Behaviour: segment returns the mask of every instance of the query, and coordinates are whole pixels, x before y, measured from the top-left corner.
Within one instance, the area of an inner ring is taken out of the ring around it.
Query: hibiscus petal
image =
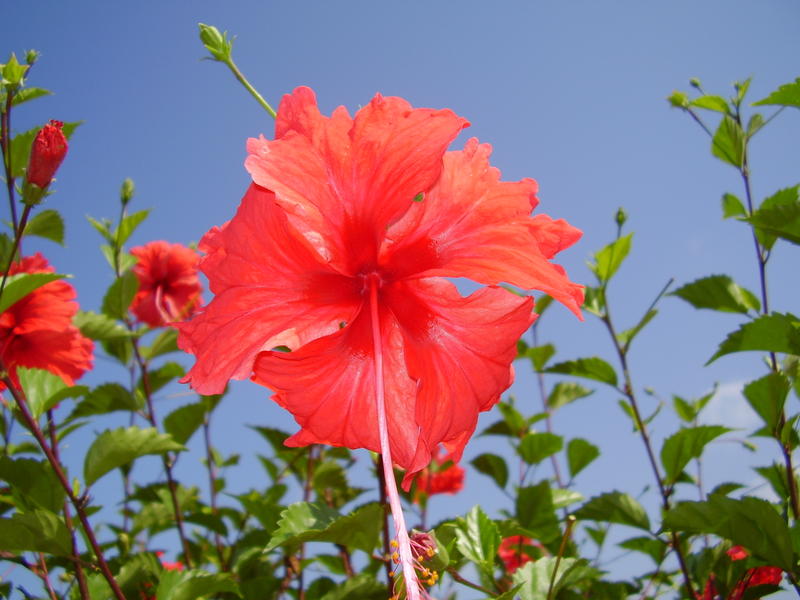
[[[554,221],[544,215],[530,217],[531,208],[536,204],[537,183],[530,178],[516,182],[500,182],[500,172],[489,165],[490,145],[480,144],[473,137],[462,151],[447,152],[444,160],[445,168],[439,181],[422,200],[408,210],[403,219],[390,229],[382,257],[395,277],[426,277],[434,275],[469,278],[485,284],[509,283],[525,289],[536,289],[546,292],[564,304],[580,317],[580,306],[583,301],[583,287],[570,281],[562,269],[548,260],[558,251],[571,245],[582,233],[562,220]]]
[[[274,390],[273,400],[291,412],[302,429],[287,440],[286,445],[297,446],[318,443],[380,451],[375,384],[375,358],[370,320],[368,310],[363,310],[352,323],[335,334],[316,340],[291,353],[267,352],[260,354],[254,366],[253,380]],[[387,311],[382,311],[382,333],[386,411],[392,460],[403,468],[421,470],[430,462],[430,451],[424,460],[418,460],[419,430],[414,419],[414,398],[416,386],[406,373],[401,336],[396,322]]]
[[[253,362],[259,352],[283,345],[295,348],[310,340],[338,330],[340,322],[350,320],[359,304],[351,281],[336,273],[317,253],[307,240],[291,227],[282,208],[276,205],[272,193],[253,185],[243,199],[236,216],[224,228],[211,230],[200,246],[209,253],[200,264],[216,294],[214,300],[190,321],[176,325],[180,331],[178,343],[181,348],[196,355],[196,363],[184,379],[202,394],[220,393],[230,378],[242,379],[250,376]]]
[[[433,449],[441,442],[445,443],[453,461],[458,462],[464,447],[475,428],[479,412],[489,410],[513,381],[512,362],[516,355],[516,341],[535,319],[532,299],[517,296],[497,287],[482,288],[467,297],[462,297],[453,283],[437,278],[394,283],[385,293],[385,302],[398,320],[403,336],[405,361],[409,376],[417,382],[415,418],[426,447]]]
[[[352,275],[365,261],[375,263],[377,250],[387,226],[401,217],[417,194],[430,188],[441,174],[442,157],[448,145],[468,123],[449,110],[414,109],[403,99],[378,95],[351,120],[344,109],[337,109],[330,119],[319,114],[313,92],[306,88],[298,88],[293,95],[284,98],[279,113],[287,112],[279,121],[276,132],[282,136],[273,141],[251,139],[248,143],[248,156],[245,165],[256,183],[276,193],[278,200],[302,224],[292,223],[305,234],[312,230],[326,241],[332,260],[337,263],[346,259],[346,268]]]

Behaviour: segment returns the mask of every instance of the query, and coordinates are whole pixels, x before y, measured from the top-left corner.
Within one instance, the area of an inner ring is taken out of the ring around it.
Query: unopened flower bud
[[[615,220],[618,227],[623,227],[627,220],[628,216],[624,209],[625,208],[620,207],[617,212],[615,216]]]
[[[63,123],[52,119],[48,124],[43,127],[37,134],[32,145],[27,172],[27,181],[38,186],[39,188],[44,189],[50,184],[57,170],[61,164],[68,150],[67,140],[62,131]]]
[[[200,37],[203,44],[215,60],[225,62],[230,59],[232,47],[232,41],[227,39],[227,32],[222,33],[214,26],[199,23]]]
[[[127,177],[123,182],[121,187],[120,196],[121,201],[123,206],[127,206],[127,205],[133,197],[135,190],[135,186],[133,180]]]
[[[37,61],[41,54],[36,50],[32,49],[26,51],[26,62],[28,66],[33,65]]]
[[[684,92],[674,91],[668,98],[668,100],[673,107],[680,108],[689,108],[689,101],[688,97]]]
[[[690,79],[690,85],[696,89],[700,89],[701,87],[701,83],[699,79],[694,77]]]

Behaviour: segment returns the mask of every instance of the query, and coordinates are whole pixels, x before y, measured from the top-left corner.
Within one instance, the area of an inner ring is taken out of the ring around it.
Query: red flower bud
[[[32,145],[27,172],[27,181],[43,189],[50,184],[55,173],[66,155],[68,147],[67,141],[62,131],[63,123],[53,119],[37,133]]]

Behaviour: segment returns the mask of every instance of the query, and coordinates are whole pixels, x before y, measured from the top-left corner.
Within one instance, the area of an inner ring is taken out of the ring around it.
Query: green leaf
[[[520,589],[522,588],[523,584],[517,584],[508,591],[496,596],[487,597],[486,600],[515,600],[517,597]]]
[[[456,531],[456,547],[466,558],[476,563],[479,569],[489,577],[493,575],[495,558],[501,539],[497,526],[483,511],[477,504],[467,515],[465,519],[459,519],[459,525]]]
[[[106,315],[114,319],[123,320],[127,315],[131,303],[138,290],[139,282],[135,274],[131,271],[126,271],[112,283],[103,299],[101,310]]]
[[[561,558],[546,556],[532,562],[527,563],[515,571],[512,577],[512,584],[521,586],[517,594],[521,600],[547,600],[551,582],[553,581],[552,593],[550,597],[557,598],[559,593],[562,589],[571,587],[583,581],[596,579],[600,576],[600,572],[589,566],[586,560],[574,558]]]
[[[111,224],[110,220],[104,219],[99,221],[90,216],[85,217],[93,227],[105,240],[111,244],[115,243],[114,242],[114,238],[110,230]]]
[[[761,235],[767,237],[761,241],[767,248],[771,248],[774,243],[773,238],[778,237],[797,245],[800,244],[800,185],[780,190],[763,201],[761,205],[750,217],[741,219],[754,226]]]
[[[93,340],[100,341],[129,338],[132,334],[128,329],[121,325],[115,320],[103,314],[96,313],[89,311],[78,311],[73,320],[73,324],[78,327],[83,335]]]
[[[734,195],[726,192],[722,197],[723,218],[727,218],[745,216],[747,212],[743,204],[739,198]]]
[[[595,391],[584,387],[574,382],[560,382],[554,385],[548,397],[547,402],[550,409],[555,410],[584,397],[591,395]]]
[[[5,287],[0,300],[0,313],[4,312],[20,300],[35,290],[53,281],[65,278],[68,276],[52,273],[18,273],[7,278]]]
[[[655,309],[650,309],[640,320],[635,326],[619,333],[616,337],[620,344],[625,347],[629,347],[633,340],[640,332],[659,312]]]
[[[629,495],[615,491],[593,497],[576,512],[575,516],[579,519],[623,524],[649,531],[650,523],[646,512],[639,502]]]
[[[760,303],[756,296],[746,289],[738,285],[728,275],[713,275],[696,280],[681,287],[670,294],[681,298],[699,309],[711,309],[726,312],[746,314],[751,311],[760,311]]]
[[[670,486],[677,481],[684,469],[691,459],[700,457],[706,444],[721,435],[732,430],[722,426],[710,425],[705,425],[689,428],[683,428],[665,440],[661,452],[661,461],[666,472],[665,483]]]
[[[147,217],[150,211],[148,210],[142,210],[126,216],[122,220],[121,224],[114,233],[115,243],[120,248],[124,245],[135,230]]]
[[[602,289],[598,287],[586,286],[584,289],[585,298],[582,308],[594,315],[603,318],[606,309],[604,295]]]
[[[519,454],[527,464],[537,464],[559,451],[563,448],[563,438],[555,434],[548,432],[539,432],[537,433],[529,433],[524,436],[521,441],[518,450]]]
[[[730,113],[727,101],[722,97],[715,95],[704,95],[693,100],[688,104],[691,106],[701,108],[718,112],[726,115]]]
[[[631,247],[633,233],[630,233],[605,246],[594,255],[594,262],[589,264],[590,268],[596,276],[600,283],[606,283],[613,277],[630,251]]]
[[[746,130],[748,139],[753,137],[756,133],[762,129],[766,123],[762,115],[758,113],[753,113],[750,118],[748,122]]]
[[[520,437],[528,430],[528,423],[524,416],[509,402],[500,402],[498,407],[512,435]]]
[[[548,368],[543,372],[552,373],[565,374],[595,380],[616,387],[618,382],[615,370],[605,361],[598,357],[591,357],[562,362]]]
[[[505,460],[501,457],[495,454],[488,453],[484,453],[473,459],[470,463],[481,473],[490,476],[501,489],[504,489],[508,480],[508,469]]]
[[[195,432],[204,423],[206,412],[206,407],[203,402],[199,402],[182,406],[174,410],[163,421],[165,431],[170,434],[175,441],[180,444],[186,444]]]
[[[52,95],[52,92],[43,88],[35,87],[26,87],[21,89],[16,93],[14,95],[12,99],[12,106],[16,106],[23,103],[43,96]]]
[[[741,326],[738,330],[730,334],[720,345],[717,351],[706,364],[710,364],[720,357],[731,353],[749,351],[758,351],[782,353],[800,355],[800,323],[796,317],[790,313],[785,314],[774,313],[769,315],[762,316]]]
[[[518,353],[518,358],[528,358],[531,362],[536,372],[541,371],[550,358],[555,354],[555,348],[551,343],[539,346],[531,347],[526,347]]]
[[[63,246],[64,244],[64,220],[56,210],[48,209],[40,212],[31,219],[26,226],[25,231],[25,235],[34,235],[48,239]]]
[[[550,489],[554,509],[560,509],[578,502],[581,502],[585,499],[583,495],[575,491],[567,489],[558,488]]]
[[[567,444],[567,459],[570,476],[574,477],[596,459],[600,456],[600,449],[596,446],[584,439],[580,438],[574,438]]]
[[[49,463],[26,458],[13,459],[4,455],[0,460],[0,480],[4,481],[9,484],[9,493],[18,500],[15,503],[19,509],[28,509],[41,508],[54,512],[62,511],[65,496],[65,492]]]
[[[619,543],[620,547],[643,553],[650,557],[656,565],[661,565],[668,547],[665,543],[652,537],[643,536],[631,538]]]
[[[774,434],[777,432],[784,415],[784,407],[791,385],[789,379],[781,373],[771,373],[744,386],[743,394],[752,408],[763,420],[769,431]]]
[[[210,574],[196,569],[191,571],[166,570],[162,572],[156,594],[157,600],[195,600],[224,592],[231,593],[241,597],[237,584],[229,573]]]
[[[37,509],[24,513],[16,513],[10,518],[0,518],[0,550],[11,552],[31,551],[48,553],[60,556],[71,556],[71,540],[69,532],[61,518],[49,511]]]
[[[712,154],[721,160],[739,169],[743,167],[746,137],[740,125],[732,118],[726,115],[722,119],[713,137],[712,144]]]
[[[326,593],[320,600],[384,600],[387,596],[387,586],[381,583],[373,576],[366,574],[362,574],[348,579],[334,589]]]
[[[185,369],[179,363],[173,362],[166,362],[158,368],[148,372],[149,391],[152,394],[159,390],[176,378],[185,375]],[[142,380],[137,384],[142,388]]]
[[[142,456],[152,454],[160,454],[185,450],[184,446],[175,442],[168,434],[159,434],[155,428],[142,429],[134,426],[126,429],[106,430],[96,438],[87,452],[84,463],[84,476],[87,486],[91,485],[104,475],[114,469],[125,465]]]
[[[67,398],[81,396],[89,391],[85,386],[68,386],[60,377],[42,369],[31,369],[23,367],[17,367],[17,374],[21,386],[25,393],[29,408],[34,419],[38,420],[40,416],[57,405],[61,401]]]
[[[95,388],[89,392],[85,399],[78,404],[69,416],[69,420],[94,415],[100,415],[118,411],[126,411],[135,412],[143,407],[128,390],[119,384],[115,383],[106,383]]]
[[[754,103],[754,105],[768,105],[791,106],[800,108],[800,78],[797,78],[794,82],[782,85],[765,98],[759,101]]]
[[[539,540],[543,543],[548,543],[560,537],[561,531],[553,500],[552,490],[547,480],[542,480],[537,485],[523,487],[518,490],[515,506],[516,517],[521,527],[525,529],[528,536]]]
[[[165,329],[160,333],[149,347],[143,347],[139,350],[146,361],[168,353],[178,351],[177,340],[178,330],[170,327]]]
[[[795,564],[789,529],[783,519],[772,505],[764,500],[751,497],[735,499],[713,494],[705,502],[681,502],[665,514],[663,526],[667,529],[694,534],[712,534],[729,540],[734,544],[744,546],[753,555],[767,564],[777,566],[786,571],[792,571]]]
[[[278,526],[265,550],[269,551],[280,546],[296,547],[301,543],[309,541],[332,542],[369,553],[377,546],[383,515],[383,508],[377,503],[372,503],[361,506],[349,514],[344,515],[322,503],[297,502],[291,505],[282,512]]]

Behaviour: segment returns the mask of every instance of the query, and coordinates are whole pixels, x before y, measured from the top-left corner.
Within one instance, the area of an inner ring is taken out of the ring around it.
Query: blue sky
[[[719,199],[723,192],[742,193],[736,171],[711,157],[707,136],[685,115],[669,107],[665,99],[673,89],[689,90],[688,78],[699,77],[708,92],[729,96],[732,82],[752,76],[752,102],[798,76],[800,6],[792,0],[636,2],[441,1],[377,2],[343,0],[324,2],[20,2],[6,9],[0,28],[3,56],[32,47],[43,53],[29,80],[56,93],[15,112],[13,127],[20,131],[51,118],[86,121],[74,136],[50,203],[67,219],[67,251],[42,243],[39,247],[62,272],[72,273],[84,309],[96,309],[112,276],[97,248],[100,242],[84,216],[115,218],[120,182],[130,176],[138,188],[133,208],[153,208],[152,216],[131,240],[137,245],[156,238],[188,244],[231,217],[250,179],[243,167],[246,138],[272,133],[272,121],[221,64],[199,60],[206,54],[197,37],[197,22],[210,23],[237,36],[233,56],[252,82],[276,107],[281,95],[300,85],[312,86],[325,113],[342,104],[354,111],[378,92],[406,97],[414,106],[449,107],[473,124],[454,144],[458,148],[471,135],[494,145],[493,163],[508,181],[532,176],[540,182],[540,210],[583,229],[585,238],[558,258],[576,282],[592,283],[584,260],[614,236],[614,211],[624,205],[634,237],[634,251],[611,288],[612,306],[622,329],[634,322],[669,278],[680,284],[713,273],[726,273],[755,291],[757,278],[751,240],[743,224],[722,222]],[[652,387],[667,401],[673,393],[696,398],[719,381],[726,393],[712,404],[713,416],[740,427],[752,424],[735,390],[763,372],[755,355],[727,357],[703,368],[724,336],[738,325],[737,317],[700,313],[675,298],[666,298],[660,315],[633,346],[632,368],[635,385]],[[636,495],[652,482],[638,439],[617,406],[616,394],[602,390],[555,416],[556,431],[569,437],[582,436],[603,447],[604,456],[577,478],[577,488],[587,496],[617,487]],[[275,423],[293,431],[293,421],[258,386],[245,382],[235,386],[216,422],[219,446],[251,456],[229,478],[233,485],[261,472],[251,453],[267,449],[244,425]],[[758,199],[797,182],[799,111],[786,111],[752,143],[753,188]],[[614,359],[605,331],[590,315],[582,324],[561,307],[548,313],[540,335],[556,344],[561,360],[594,354]],[[773,309],[797,311],[796,253],[786,246],[776,250],[769,270]],[[732,444],[718,444],[710,449],[708,481],[753,477],[740,469],[742,460],[770,463],[774,448],[752,458]],[[507,501],[491,492],[482,475],[469,475],[466,492],[450,501],[433,499],[431,510],[467,510],[477,499],[495,514]],[[533,377],[521,363],[513,393],[529,413],[540,410]],[[653,426],[657,441],[676,427],[668,406]],[[125,376],[99,357],[97,381]],[[478,438],[466,450],[468,460],[491,446]],[[188,479],[198,469],[199,458],[184,459]],[[185,398],[163,399],[162,415]],[[642,395],[648,413],[658,401]]]

